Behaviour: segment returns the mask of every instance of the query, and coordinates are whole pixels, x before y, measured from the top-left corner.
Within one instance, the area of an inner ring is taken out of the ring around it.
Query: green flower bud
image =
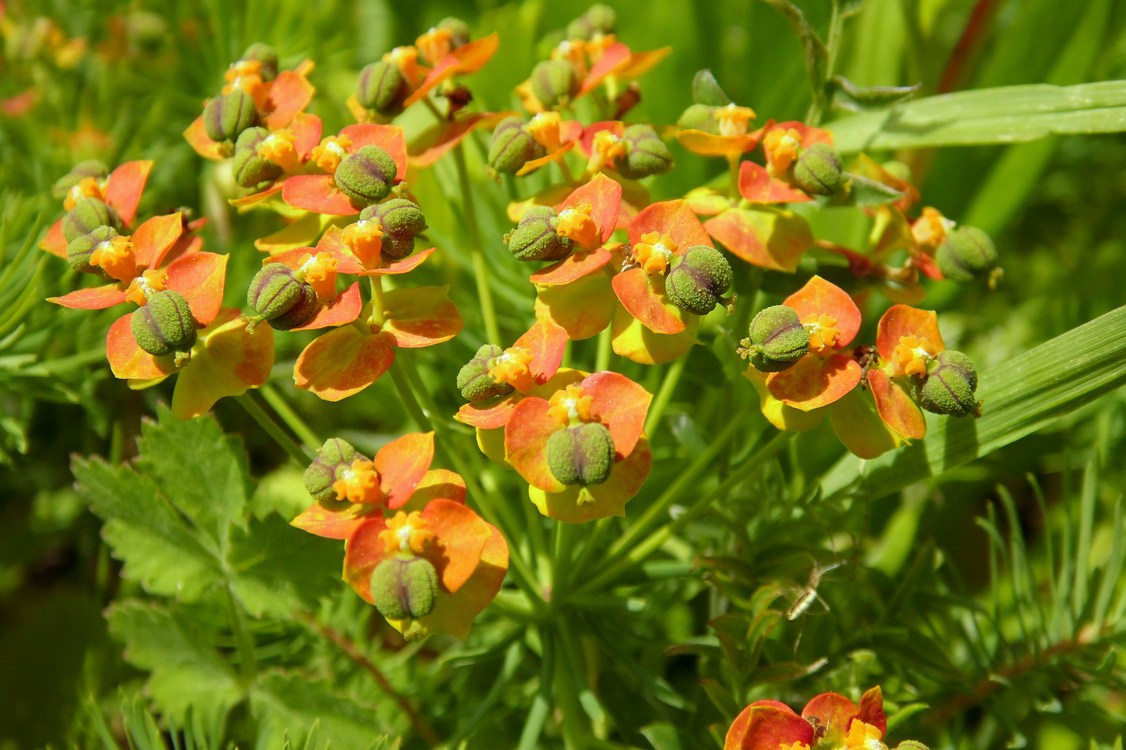
[[[569,24],[566,31],[568,39],[577,39],[589,40],[599,35],[613,34],[616,27],[616,14],[612,8],[603,4],[594,4],[586,12]]]
[[[164,290],[157,293],[147,299],[146,303],[133,313],[131,324],[132,333],[139,346],[146,352],[155,356],[160,356],[176,352],[185,352],[190,350],[197,340],[197,323],[193,316],[187,300],[177,292],[170,290]]]
[[[826,196],[836,194],[842,187],[844,180],[840,155],[835,148],[825,143],[816,143],[802,150],[793,167],[793,176],[795,183],[808,194]]]
[[[757,369],[764,372],[774,372],[787,369],[809,351],[809,337],[796,312],[785,305],[775,305],[760,311],[752,320],[749,327],[749,337],[746,343],[746,352],[752,365]]]
[[[389,234],[404,238],[412,238],[427,229],[425,217],[418,205],[409,199],[396,197],[366,208],[360,214],[360,220],[368,220],[375,218],[383,228],[385,236]]]
[[[333,485],[340,477],[343,471],[349,468],[359,455],[352,445],[340,438],[329,438],[317,452],[315,459],[306,469],[303,475],[304,486],[312,497],[320,504],[337,500]]]
[[[546,60],[537,64],[533,70],[530,78],[532,91],[535,96],[545,109],[553,109],[567,104],[579,88],[579,82],[570,63],[565,60]]]
[[[391,156],[379,146],[367,145],[343,159],[336,170],[335,177],[335,185],[356,204],[362,206],[367,206],[383,200],[389,194],[397,173],[397,167]]]
[[[939,267],[947,279],[965,283],[987,275],[996,268],[998,260],[997,253],[993,243],[987,233],[975,227],[963,226],[948,233],[944,242],[937,248],[935,257]]]
[[[77,237],[68,244],[67,251],[67,261],[73,270],[83,273],[92,273],[107,279],[111,278],[100,267],[91,265],[90,258],[93,253],[101,243],[111,240],[119,234],[112,226],[103,225],[84,235]]]
[[[433,610],[435,599],[439,589],[437,572],[433,564],[425,558],[411,555],[402,555],[382,560],[372,573],[370,589],[376,608],[388,620],[418,619],[428,614]]]
[[[373,110],[386,117],[392,116],[402,111],[404,102],[410,94],[409,83],[397,65],[389,61],[380,61],[369,65],[362,69],[358,78],[355,93],[357,101],[365,108]]]
[[[257,149],[263,140],[269,136],[269,131],[263,127],[252,127],[242,132],[237,139],[232,166],[232,172],[237,183],[242,187],[251,188],[263,182],[274,180],[284,172],[281,167],[258,155]]]
[[[212,99],[206,105],[203,115],[204,128],[209,138],[218,143],[234,142],[244,130],[257,125],[258,115],[252,97],[241,89],[235,89],[229,93]]]
[[[105,164],[96,160],[87,160],[79,163],[66,175],[55,182],[51,190],[52,196],[59,201],[64,200],[71,188],[87,177],[101,179],[107,176],[109,171]]]
[[[271,81],[276,78],[278,71],[278,57],[275,49],[270,45],[258,42],[250,45],[241,56],[240,60],[255,60],[260,63],[259,74],[264,81]]]
[[[975,397],[977,382],[977,373],[972,361],[964,353],[954,350],[943,350],[928,365],[928,372],[922,382],[916,386],[915,399],[922,408],[934,413],[953,416],[980,415],[980,403]]]
[[[672,153],[650,125],[636,124],[628,127],[624,130],[622,138],[626,145],[627,151],[626,157],[616,163],[616,169],[626,179],[638,179],[652,175],[665,173],[673,167],[674,162]]]
[[[124,230],[124,226],[116,211],[110,206],[99,199],[87,197],[82,197],[77,199],[73,208],[63,217],[61,227],[65,239],[70,242],[93,231],[101,226],[109,226],[119,233]]]
[[[256,273],[250,284],[247,295],[247,303],[252,308],[276,330],[289,330],[309,322],[317,312],[318,302],[315,290],[310,284],[298,279],[294,271],[281,263],[269,263]]]
[[[470,29],[467,23],[460,19],[453,17],[448,17],[441,20],[436,26],[437,29],[449,30],[450,34],[451,49],[456,49],[468,43],[471,39]]]
[[[718,134],[720,129],[718,119],[715,115],[716,107],[703,104],[693,104],[684,110],[677,122],[678,128],[697,130],[712,134]]]
[[[546,156],[546,150],[532,135],[522,118],[514,116],[506,118],[500,122],[493,132],[490,142],[487,160],[489,167],[496,172],[515,174],[529,161]]]
[[[688,248],[677,264],[670,271],[666,280],[666,289],[669,299],[682,310],[698,315],[706,315],[713,309],[721,297],[731,286],[733,274],[730,264],[720,251],[706,245],[699,245]]]
[[[488,373],[493,359],[503,354],[501,347],[491,344],[486,344],[479,348],[473,358],[459,370],[456,381],[457,388],[464,399],[471,403],[497,396],[508,395],[515,390],[512,385],[505,382],[498,382]]]
[[[600,484],[608,479],[614,464],[615,448],[609,429],[603,424],[596,422],[585,422],[578,425],[563,428],[551,434],[546,445],[546,459],[551,473],[557,480],[566,485],[579,484],[585,486]]]
[[[527,211],[516,228],[505,237],[508,248],[515,258],[522,261],[550,261],[559,260],[568,256],[574,247],[574,242],[570,238],[559,236],[556,232],[558,224],[558,218],[553,208],[542,206],[534,206]]]

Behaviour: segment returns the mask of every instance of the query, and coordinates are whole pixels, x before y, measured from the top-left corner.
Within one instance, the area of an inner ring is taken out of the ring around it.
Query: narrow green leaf
[[[934,477],[991,452],[1045,426],[1057,418],[1126,383],[1126,340],[1121,334],[1126,328],[1126,305],[1059,336],[981,375],[978,394],[983,403],[982,416],[976,419],[928,416],[928,436],[923,440],[866,462],[847,454],[822,477],[821,488],[826,499],[850,492],[872,499],[898,491],[912,482]]]
[[[1031,141],[1053,134],[1083,134],[1121,132],[1126,130],[1126,81],[1107,81],[1063,87],[1040,84],[985,89],[929,97],[896,105],[884,111],[863,114],[834,122],[827,127],[834,133],[835,144],[840,151],[885,150],[963,145],[987,145]]]

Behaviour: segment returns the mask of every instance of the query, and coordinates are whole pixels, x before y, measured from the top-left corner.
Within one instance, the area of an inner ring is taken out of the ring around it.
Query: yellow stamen
[[[955,226],[954,222],[946,218],[937,210],[931,207],[924,207],[921,216],[911,225],[911,233],[916,242],[925,249],[935,249],[945,241],[947,232]]]
[[[432,28],[417,38],[415,46],[420,54],[432,65],[438,62],[452,51],[452,33],[450,29]]]
[[[407,80],[412,89],[418,86],[423,76],[418,61],[418,50],[412,46],[403,46],[394,48],[383,56],[383,60],[395,64]]]
[[[574,383],[553,394],[549,400],[549,415],[563,426],[571,426],[584,422],[592,420],[591,413],[592,398],[584,394],[581,385]]]
[[[385,554],[390,554],[410,552],[419,555],[423,554],[428,546],[437,538],[433,531],[428,530],[426,520],[421,517],[421,513],[417,511],[406,513],[401,511],[386,522],[386,528],[379,533],[379,539],[384,545]]]
[[[378,504],[383,502],[384,498],[380,485],[380,477],[372,462],[365,459],[356,459],[349,468],[343,471],[340,478],[334,482],[333,489],[338,499],[360,504]]]
[[[803,325],[809,335],[809,345],[810,351],[821,352],[834,347],[839,333],[837,326],[838,322],[836,318],[824,314],[820,314],[807,321],[803,321]]]
[[[158,269],[144,271],[141,276],[133,278],[126,290],[126,300],[141,306],[147,302],[148,298],[157,293],[166,289],[167,281],[167,273]]]
[[[780,128],[776,128],[768,132],[764,139],[763,145],[767,161],[767,169],[771,176],[779,177],[787,172],[796,158],[801,144],[801,134],[795,129],[791,128],[784,131]]]
[[[560,130],[561,115],[557,112],[551,111],[536,114],[531,120],[528,126],[528,130],[536,141],[542,145],[549,152],[555,151],[562,145]]]
[[[324,302],[335,297],[336,291],[335,285],[337,274],[337,260],[327,253],[322,252],[315,255],[307,254],[302,257],[298,273],[313,287],[317,294],[318,300]]]
[[[732,103],[715,111],[715,116],[719,123],[719,135],[724,136],[741,136],[747,133],[748,124],[757,116],[752,109],[736,105]]]
[[[101,268],[110,276],[119,281],[125,282],[133,279],[136,272],[136,263],[132,243],[129,237],[121,235],[117,235],[112,238],[101,242],[94,249],[90,257],[90,264]]]
[[[527,393],[535,385],[529,366],[532,360],[532,356],[530,352],[522,348],[512,347],[488,362],[488,375],[496,381],[508,383],[518,391]]]
[[[310,159],[317,167],[330,174],[334,174],[340,163],[348,154],[348,150],[352,144],[348,136],[328,136],[322,140],[320,144],[312,149],[310,153]]]
[[[285,172],[290,173],[296,172],[300,166],[300,160],[295,147],[295,135],[289,129],[281,129],[271,133],[258,144],[256,151],[258,156],[282,168]]]
[[[569,238],[585,249],[592,249],[601,245],[601,236],[599,228],[590,215],[593,209],[590,204],[584,202],[563,211],[559,214],[556,231],[559,236]]]
[[[917,376],[926,376],[928,362],[938,354],[936,347],[926,338],[910,335],[901,337],[893,352],[892,359],[893,363],[903,374]]]
[[[671,258],[677,249],[677,244],[667,235],[662,235],[655,231],[642,235],[641,241],[633,246],[634,260],[650,275],[665,273],[669,265]]]
[[[607,166],[613,166],[618,159],[624,158],[627,154],[627,144],[615,133],[610,130],[601,130],[595,134],[592,143],[592,153],[588,163],[588,172],[598,171]]]
[[[358,221],[344,228],[342,238],[353,254],[365,267],[370,268],[379,266],[383,231],[381,223],[375,217]]]
[[[887,750],[887,746],[882,741],[882,732],[876,727],[854,718],[849,727],[844,746],[848,750]]]
[[[104,184],[93,177],[84,177],[69,189],[64,200],[64,206],[68,211],[73,208],[79,198],[85,197],[94,198],[105,201],[105,195]]]

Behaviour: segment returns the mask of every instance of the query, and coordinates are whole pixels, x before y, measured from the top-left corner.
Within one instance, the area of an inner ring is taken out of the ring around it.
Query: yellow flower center
[[[404,553],[408,552],[418,555],[423,554],[428,546],[436,539],[434,532],[428,530],[426,520],[421,517],[421,513],[417,511],[406,513],[401,511],[386,522],[386,528],[379,533],[379,539],[384,545],[385,554]]]
[[[605,166],[611,166],[619,159],[627,156],[627,144],[616,134],[609,130],[601,130],[595,134],[592,143],[592,151],[588,166],[588,172],[598,171]]]
[[[384,498],[380,485],[380,477],[372,462],[363,458],[354,460],[350,468],[346,469],[341,473],[341,477],[334,482],[333,489],[338,499],[360,504],[375,504],[382,503]]]
[[[240,89],[253,96],[264,86],[265,82],[261,74],[261,60],[240,60],[230,65],[223,75],[226,82],[222,90],[222,94],[228,94],[235,90]]]
[[[271,133],[258,144],[256,152],[258,156],[280,167],[288,173],[296,172],[301,164],[296,150],[294,133],[287,129],[281,129]]]
[[[677,244],[666,234],[660,234],[655,231],[642,235],[641,241],[633,246],[634,260],[650,275],[666,273],[671,258],[677,249]]]
[[[93,177],[84,177],[69,189],[64,200],[64,206],[68,211],[74,207],[78,199],[85,197],[93,198],[104,201],[105,199],[104,183]]]
[[[391,62],[399,69],[407,80],[412,89],[416,87],[421,80],[422,75],[418,61],[418,50],[412,46],[403,46],[394,48],[383,56],[383,61]]]
[[[140,306],[144,305],[151,296],[166,289],[167,273],[158,269],[143,271],[141,276],[133,278],[126,290],[126,300]]]
[[[569,238],[585,249],[593,249],[601,244],[601,238],[599,228],[590,215],[593,209],[589,203],[582,203],[574,207],[566,209],[559,214],[556,231],[559,236]]]
[[[312,285],[317,294],[318,300],[323,302],[335,297],[335,285],[337,274],[337,260],[327,253],[322,252],[315,255],[307,254],[302,257],[298,273],[307,282]]]
[[[101,242],[95,247],[90,257],[90,264],[101,268],[111,277],[121,282],[130,281],[134,278],[136,271],[136,263],[132,243],[129,237],[121,235],[117,235],[112,238]]]
[[[887,746],[882,741],[882,732],[876,727],[857,719],[852,721],[847,734],[844,747],[848,750],[887,750]]]
[[[314,162],[317,167],[330,174],[334,174],[340,163],[348,154],[348,150],[352,144],[348,136],[327,136],[310,153],[310,160]]]
[[[529,366],[532,360],[532,354],[523,348],[511,347],[488,362],[488,375],[496,381],[507,383],[520,392],[527,392],[533,387],[534,383]]]
[[[379,265],[383,231],[383,227],[377,218],[371,218],[358,221],[344,228],[342,232],[342,239],[348,246],[354,256],[366,267],[370,268]]]
[[[529,131],[535,140],[543,146],[549,152],[555,151],[562,145],[560,133],[560,127],[561,117],[559,113],[554,111],[537,113],[531,120],[528,126]]]
[[[928,362],[936,356],[937,352],[936,348],[927,338],[910,335],[901,337],[894,350],[892,356],[893,364],[903,373],[907,375],[920,376],[926,375]]]
[[[797,157],[800,146],[801,137],[799,132],[792,128],[785,130],[774,128],[766,135],[763,143],[767,162],[767,170],[774,178],[785,174]]]
[[[448,29],[432,28],[417,38],[415,46],[420,54],[432,65],[438,62],[452,51],[452,32]]]
[[[922,215],[911,225],[911,233],[916,242],[925,249],[935,249],[945,241],[947,232],[955,226],[954,222],[944,217],[938,210],[931,207],[923,208]]]
[[[714,114],[719,123],[719,132],[721,136],[737,136],[746,135],[748,124],[757,116],[751,108],[738,106],[733,103],[719,109]]]
[[[596,63],[602,56],[617,40],[616,35],[612,34],[604,34],[600,32],[594,34],[590,40],[584,41],[585,51],[592,65]]]
[[[809,345],[810,351],[822,352],[833,347],[839,334],[837,326],[838,322],[834,317],[824,314],[820,314],[802,323],[809,336]]]
[[[592,420],[591,413],[592,398],[584,394],[581,385],[574,383],[553,394],[549,400],[549,415],[563,426],[571,426]]]

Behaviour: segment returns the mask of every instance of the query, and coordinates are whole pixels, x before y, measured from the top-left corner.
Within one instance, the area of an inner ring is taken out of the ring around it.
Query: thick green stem
[[[464,144],[459,144],[454,150],[454,157],[456,166],[469,247],[472,261],[478,297],[480,302],[488,341],[500,345],[502,341],[497,323],[495,308],[489,283],[488,272],[483,253],[473,194],[473,187],[470,182],[464,151]]]
[[[650,436],[654,434],[657,426],[678,384],[687,362],[687,356],[682,356],[673,362],[666,372],[660,388],[650,407],[644,428],[645,433]]]
[[[610,326],[609,326],[600,332],[597,341],[597,346],[595,366],[595,371],[599,372],[607,370],[609,366],[612,349],[612,342]]]
[[[270,414],[255,401],[249,391],[237,397],[237,401],[247,412],[263,429],[297,464],[303,468],[307,466],[311,459],[311,455],[304,450],[296,441],[292,439]]]

